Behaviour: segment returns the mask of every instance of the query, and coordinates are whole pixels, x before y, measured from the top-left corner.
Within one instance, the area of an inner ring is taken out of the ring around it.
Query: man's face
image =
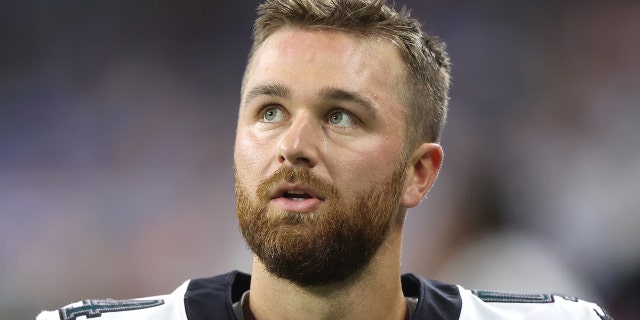
[[[401,58],[391,43],[385,40],[365,38],[335,31],[317,31],[286,29],[272,34],[255,53],[247,71],[242,95],[235,146],[236,196],[241,230],[251,249],[271,273],[302,285],[311,285],[342,280],[362,269],[370,260],[393,227],[400,205],[407,165],[403,152],[405,110],[401,103],[400,94],[404,76]]]

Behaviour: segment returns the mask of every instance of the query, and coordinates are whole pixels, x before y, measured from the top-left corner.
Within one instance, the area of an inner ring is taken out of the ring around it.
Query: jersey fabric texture
[[[417,304],[411,320],[505,320],[509,319],[534,320],[562,319],[567,320],[613,320],[604,310],[595,304],[574,298],[561,295],[547,294],[532,295],[528,294],[511,294],[487,291],[468,290],[458,286],[425,279],[414,274],[404,274],[402,278],[402,289],[406,297],[417,298]],[[234,314],[233,306],[249,288],[251,276],[244,273],[235,271],[230,273],[213,277],[186,281],[171,294],[140,299],[124,300],[86,300],[71,304],[55,311],[43,311],[34,320],[83,320],[87,319],[106,320],[238,320]]]

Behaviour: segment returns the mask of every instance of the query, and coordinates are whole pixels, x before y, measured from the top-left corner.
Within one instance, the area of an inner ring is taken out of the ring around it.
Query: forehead
[[[243,99],[247,88],[269,82],[282,83],[293,88],[310,88],[337,87],[369,96],[373,99],[382,98],[400,102],[400,85],[404,82],[405,66],[397,49],[389,40],[378,37],[367,37],[336,30],[288,28],[274,32],[256,50],[247,68],[243,85]]]

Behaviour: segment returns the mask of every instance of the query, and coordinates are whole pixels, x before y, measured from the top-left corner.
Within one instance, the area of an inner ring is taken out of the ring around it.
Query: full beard
[[[240,183],[236,172],[236,189],[237,211],[240,229],[249,247],[271,274],[290,281],[301,286],[310,286],[335,283],[346,279],[364,269],[386,239],[397,216],[399,202],[406,173],[405,168],[398,168],[382,182],[374,184],[370,190],[354,197],[352,201],[344,200],[335,187],[322,179],[314,176],[305,168],[294,168],[282,167],[270,177],[261,182],[256,191],[256,201],[251,201],[247,191]],[[309,213],[286,212],[269,206],[269,193],[278,184],[283,182],[307,184],[325,196],[325,200],[320,209]]]

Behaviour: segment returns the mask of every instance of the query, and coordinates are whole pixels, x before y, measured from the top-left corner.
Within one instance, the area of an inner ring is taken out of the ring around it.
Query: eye
[[[285,117],[285,115],[281,109],[275,106],[267,106],[261,113],[261,121],[270,123],[271,122],[275,122],[282,121]]]
[[[327,121],[330,124],[336,126],[348,128],[356,126],[358,125],[356,118],[350,112],[343,110],[335,110],[330,113]]]

